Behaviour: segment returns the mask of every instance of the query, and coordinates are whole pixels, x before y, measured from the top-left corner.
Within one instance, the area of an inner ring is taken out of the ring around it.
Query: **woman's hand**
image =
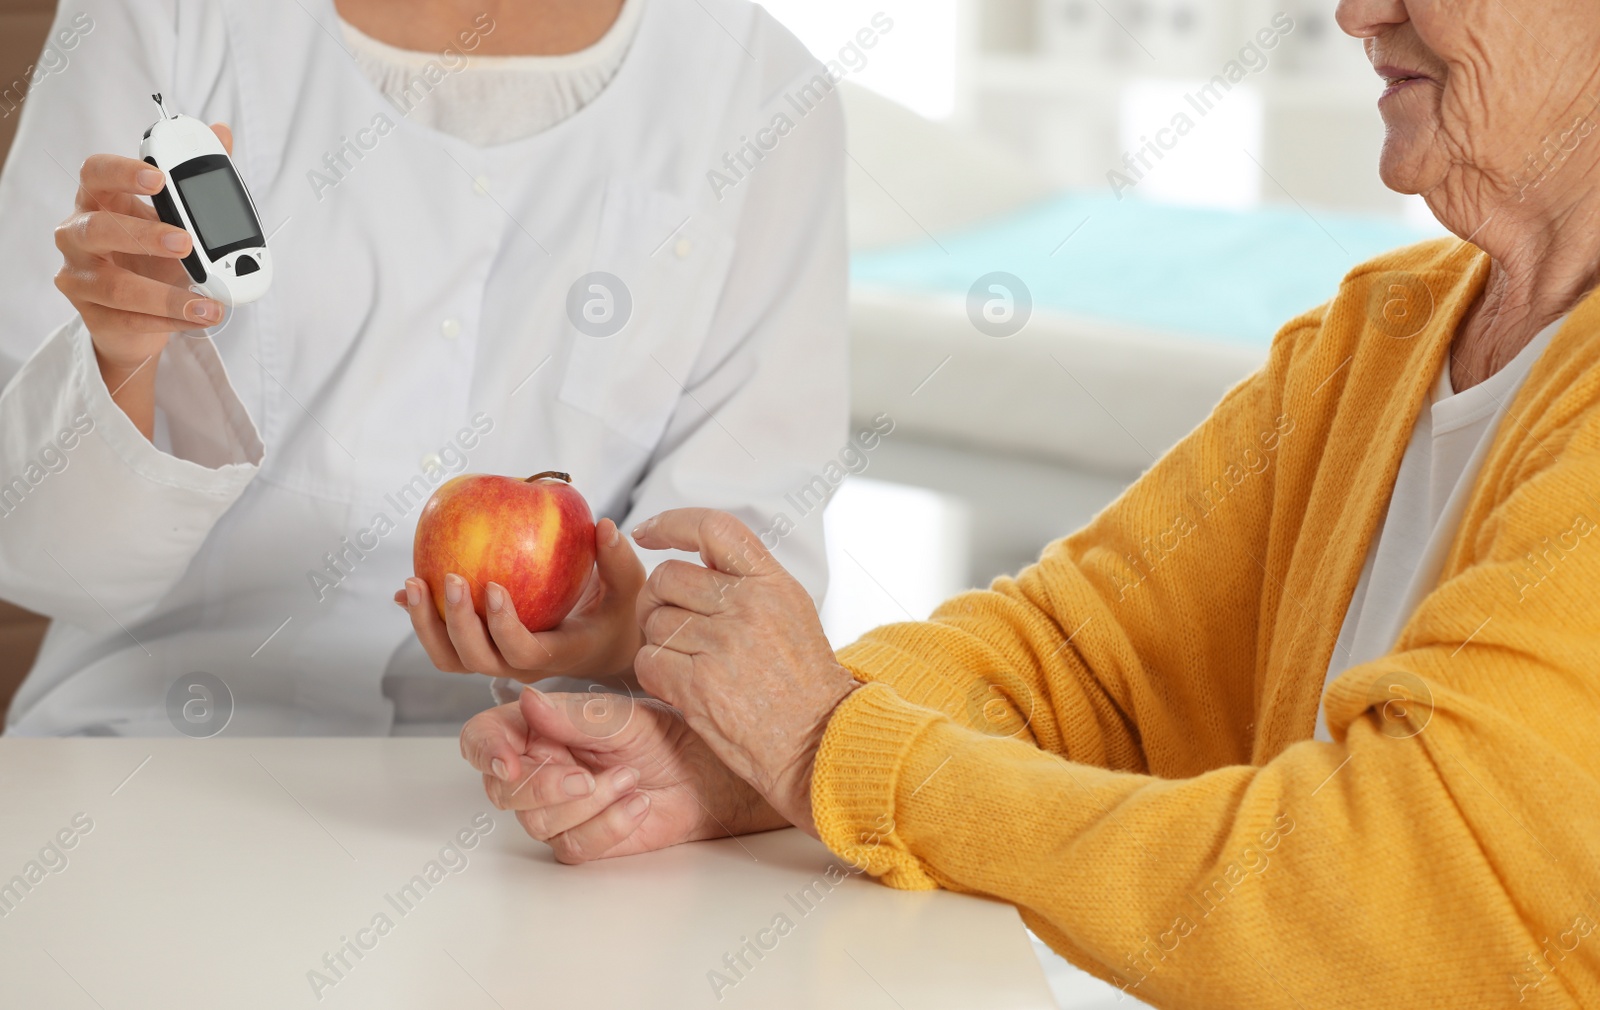
[[[816,836],[810,801],[812,770],[822,735],[835,708],[859,685],[833,655],[808,592],[765,549],[756,535],[730,514],[703,509],[679,509],[666,512],[642,524],[633,534],[642,548],[698,551],[707,568],[672,559],[655,568],[638,600],[639,620],[647,638],[633,665],[646,690],[682,711],[688,722],[727,766],[754,785],[775,809],[790,822]]]
[[[426,582],[413,576],[394,599],[409,612],[416,635],[436,667],[445,672],[472,672],[530,683],[549,677],[566,676],[600,680],[627,675],[643,639],[636,618],[636,601],[644,581],[644,570],[632,547],[610,519],[602,519],[596,529],[597,563],[586,590],[573,611],[553,630],[531,634],[520,621],[505,589],[494,582],[485,587],[487,621],[477,615],[465,580],[454,574],[446,576],[446,616],[441,620]]]
[[[82,164],[74,212],[56,228],[55,238],[64,260],[54,282],[83,318],[94,345],[102,376],[114,399],[148,438],[154,427],[155,360],[173,332],[212,326],[222,319],[222,304],[190,292],[191,279],[179,262],[192,251],[192,241],[185,230],[163,223],[146,199],[163,189],[163,174],[142,160],[98,153]],[[231,153],[231,132],[221,124],[211,127]]]
[[[676,711],[657,701],[602,694],[546,694],[526,688],[518,701],[481,713],[466,724],[461,737],[462,755],[483,774],[486,793],[497,808],[513,810],[529,835],[550,845],[559,861],[571,863],[654,850],[683,842],[781,828],[786,822],[748,785],[724,766]]]

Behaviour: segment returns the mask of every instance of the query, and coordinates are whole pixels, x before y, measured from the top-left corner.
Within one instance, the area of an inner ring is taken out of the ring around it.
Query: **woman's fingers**
[[[596,525],[597,567],[601,581],[609,594],[631,601],[638,593],[645,580],[644,568],[630,540],[622,535],[614,522],[607,517]]]
[[[588,755],[615,755],[607,760],[638,765],[637,759],[651,755],[678,715],[646,700],[637,700],[630,695],[598,691],[587,693],[548,693],[526,687],[519,698],[520,711],[529,728],[540,737],[569,748],[573,753]]]
[[[521,623],[504,588],[492,583],[484,588],[488,622],[478,616],[473,604],[471,587],[461,576],[450,574],[445,577],[443,619],[426,583],[419,578],[408,579],[403,604],[409,613],[416,635],[436,667],[445,672],[467,672],[523,680],[538,679],[573,665],[592,644],[577,632],[549,632],[533,636]]]
[[[659,606],[647,613],[643,627],[646,643],[641,651],[649,653],[667,649],[687,655],[712,651],[715,644],[712,619],[700,614],[670,606]]]
[[[491,786],[498,784],[511,791],[525,779],[528,770],[546,762],[574,766],[578,764],[572,752],[559,742],[542,736],[528,726],[517,703],[508,703],[474,716],[463,728],[460,740],[460,752],[470,765],[484,775],[486,792],[492,800],[507,794],[491,790]],[[524,767],[524,759],[532,760],[535,764]]]
[[[148,220],[106,210],[95,209],[78,213],[58,226],[55,235],[57,248],[66,256],[74,261],[120,253],[181,260],[192,251],[192,241],[186,231],[156,220]]]
[[[627,667],[638,641],[633,607],[644,581],[644,569],[632,546],[610,519],[602,519],[596,526],[597,564],[594,576],[575,609],[556,629],[530,633],[519,619],[509,592],[494,582],[485,587],[486,621],[493,644],[511,671],[509,675],[525,681],[582,670],[601,676]]]
[[[65,260],[54,281],[84,319],[105,361],[129,367],[150,355],[152,335],[212,326],[220,322],[224,311],[219,301],[193,295],[175,261],[192,252],[192,241],[185,231],[152,219],[155,213],[139,198],[161,190],[162,174],[143,162],[111,155],[94,155],[81,168],[77,212],[56,228],[55,241]]]
[[[487,628],[474,609],[468,584],[457,575],[446,575],[445,616],[441,619],[430,589],[421,578],[407,579],[407,588],[395,594],[395,600],[409,612],[417,637],[436,667],[445,672],[467,672],[526,680],[528,673],[557,660],[558,656],[522,626],[503,588],[493,583],[485,588],[488,616]],[[497,613],[494,605],[498,595],[502,605]]]
[[[479,714],[464,726],[461,741],[461,752],[470,764],[486,776],[513,789],[523,781],[531,769],[550,762],[576,766],[578,762],[572,751],[557,741],[541,736],[518,717],[517,704],[511,703]],[[534,764],[524,767],[524,760],[531,760]]]
[[[651,550],[673,549],[699,553],[706,566],[733,576],[757,576],[777,574],[784,570],[749,527],[729,513],[705,508],[681,508],[666,511],[641,523],[632,534],[641,547]]]
[[[580,632],[559,630],[537,634],[529,632],[520,620],[508,591],[497,583],[490,582],[485,588],[486,622],[493,645],[510,669],[510,675],[525,680],[530,678],[516,675],[561,670],[571,665],[575,651],[581,655],[588,643],[576,640],[583,637]]]
[[[163,173],[147,163],[136,159],[110,154],[95,154],[87,158],[80,168],[77,204],[79,210],[97,210],[130,194],[149,197],[159,193],[164,185]]]
[[[637,790],[639,771],[626,765],[597,770],[581,766],[564,747],[533,737],[517,705],[505,705],[474,717],[463,730],[461,749],[468,762],[484,773],[485,793],[498,809],[516,810],[519,821],[532,838],[557,844],[551,840],[600,818],[603,826],[605,811]],[[577,846],[568,843],[569,853],[600,852],[595,846],[611,832],[591,826],[579,832]],[[630,817],[617,822],[631,833]]]
[[[638,772],[630,767],[617,767],[595,772],[580,766],[547,760],[539,761],[523,758],[523,777],[516,783],[493,782],[490,798],[499,808],[519,812],[519,819],[532,837],[542,841],[579,825],[599,814],[612,803],[634,791],[639,781]]]
[[[89,269],[64,268],[57,276],[57,287],[77,306],[97,305],[106,309],[167,320],[169,330],[213,325],[222,318],[222,305],[214,300],[197,297],[191,292],[108,263]]]
[[[612,803],[593,817],[545,840],[551,847],[558,861],[569,864],[576,864],[602,857],[616,848],[634,834],[646,818],[651,804],[650,793],[637,791]],[[527,828],[526,813],[518,813],[518,818]]]
[[[419,639],[438,668],[452,672],[467,671],[530,682],[573,672],[604,677],[627,668],[642,638],[636,623],[635,604],[644,580],[643,568],[631,546],[610,520],[602,520],[596,529],[600,552],[599,565],[580,604],[555,630],[530,632],[518,616],[515,602],[508,590],[498,583],[470,584],[460,574],[446,574],[442,588],[442,619],[421,611],[419,604],[409,599],[402,603],[411,614]],[[407,581],[422,587],[422,597],[432,591],[419,578]],[[477,614],[474,597],[483,602],[484,616]]]
[[[657,606],[665,604],[702,614],[716,614],[721,612],[738,591],[743,578],[719,572],[681,559],[670,559],[661,563],[651,574],[639,596],[639,611],[642,615]]]
[[[473,588],[462,576],[448,573],[445,577],[444,598],[444,622],[450,643],[463,666],[470,671],[492,676],[510,676],[513,672],[499,654],[489,636],[487,628],[474,607]]]
[[[508,703],[482,712],[468,720],[463,728],[460,739],[460,752],[472,767],[488,776],[504,781],[510,781],[519,769],[520,758],[528,749],[534,738],[518,704]]]
[[[154,316],[85,302],[80,305],[79,312],[91,333],[117,331],[121,336],[117,349],[125,355],[136,352],[139,358],[160,352],[166,344],[170,334],[175,331],[193,329],[197,324],[164,316]]]
[[[148,163],[141,160],[118,155],[101,153],[88,156],[80,167],[79,178],[80,187],[79,198],[81,210],[96,209],[105,197],[132,194],[151,197],[160,192],[165,184],[163,173]],[[233,137],[230,129],[225,123],[212,124],[211,128],[228,153],[232,153]]]
[[[634,667],[642,687],[656,697],[681,711],[688,712],[692,706],[697,712],[704,708],[692,691],[694,684],[694,658],[670,645],[666,646],[647,644],[639,650],[635,660]]]
[[[470,672],[457,653],[444,621],[438,613],[430,588],[424,580],[414,577],[406,580],[405,586],[406,608],[419,642],[438,670],[455,673]]]

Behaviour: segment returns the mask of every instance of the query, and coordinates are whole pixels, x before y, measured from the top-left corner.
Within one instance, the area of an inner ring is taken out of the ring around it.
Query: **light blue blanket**
[[[1329,299],[1348,269],[1385,251],[1442,234],[1394,220],[1287,205],[1240,211],[1165,205],[1129,197],[1120,202],[1110,195],[1071,192],[969,230],[903,246],[856,253],[851,267],[854,284],[964,296],[977,278],[994,271],[1010,272],[1025,281],[1037,309],[1049,309],[1263,349],[1283,322]]]

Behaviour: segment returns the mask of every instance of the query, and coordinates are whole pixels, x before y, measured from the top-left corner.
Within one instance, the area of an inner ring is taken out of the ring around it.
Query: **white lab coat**
[[[394,658],[415,647],[406,617],[389,599],[411,570],[411,542],[420,501],[451,473],[568,471],[598,515],[629,525],[669,507],[725,507],[760,531],[845,442],[847,408],[842,116],[834,95],[819,104],[732,185],[724,156],[771,123],[784,98],[822,69],[767,13],[741,0],[652,0],[619,74],[592,104],[545,134],[484,150],[404,119],[341,49],[332,0],[89,0],[62,9],[93,19],[63,68],[34,86],[0,188],[0,594],[56,622],[7,719],[10,734],[172,734],[167,697],[175,681],[200,671],[221,678],[235,699],[229,734],[387,734],[394,717],[379,682]],[[175,335],[159,362],[157,445],[144,440],[108,396],[85,329],[50,281],[60,262],[51,232],[71,209],[77,168],[91,152],[136,152],[159,90],[173,110],[233,125],[236,163],[257,201],[277,265],[272,291],[213,330]],[[613,337],[583,335],[568,318],[568,288],[595,270],[621,277],[633,300],[630,322]],[[812,515],[777,546],[779,559],[820,599],[826,578],[820,518]]]

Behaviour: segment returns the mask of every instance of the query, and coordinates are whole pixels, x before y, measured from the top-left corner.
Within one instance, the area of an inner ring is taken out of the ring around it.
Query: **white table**
[[[32,889],[0,892],[0,1006],[32,1010],[347,1007],[471,1010],[716,1007],[1046,1010],[1054,1005],[1017,914],[1009,905],[947,893],[902,893],[850,874],[825,894],[812,883],[839,862],[820,844],[793,830],[678,847],[657,853],[566,868],[487,802],[453,740],[79,740],[0,740],[0,888],[37,862]],[[724,959],[783,915],[793,927],[761,935],[773,946],[717,998],[710,971],[736,978]],[[440,851],[479,818],[488,827],[461,861]],[[432,889],[407,884],[439,860]],[[342,948],[349,967],[334,971],[323,959]],[[820,898],[790,900],[809,884]]]

